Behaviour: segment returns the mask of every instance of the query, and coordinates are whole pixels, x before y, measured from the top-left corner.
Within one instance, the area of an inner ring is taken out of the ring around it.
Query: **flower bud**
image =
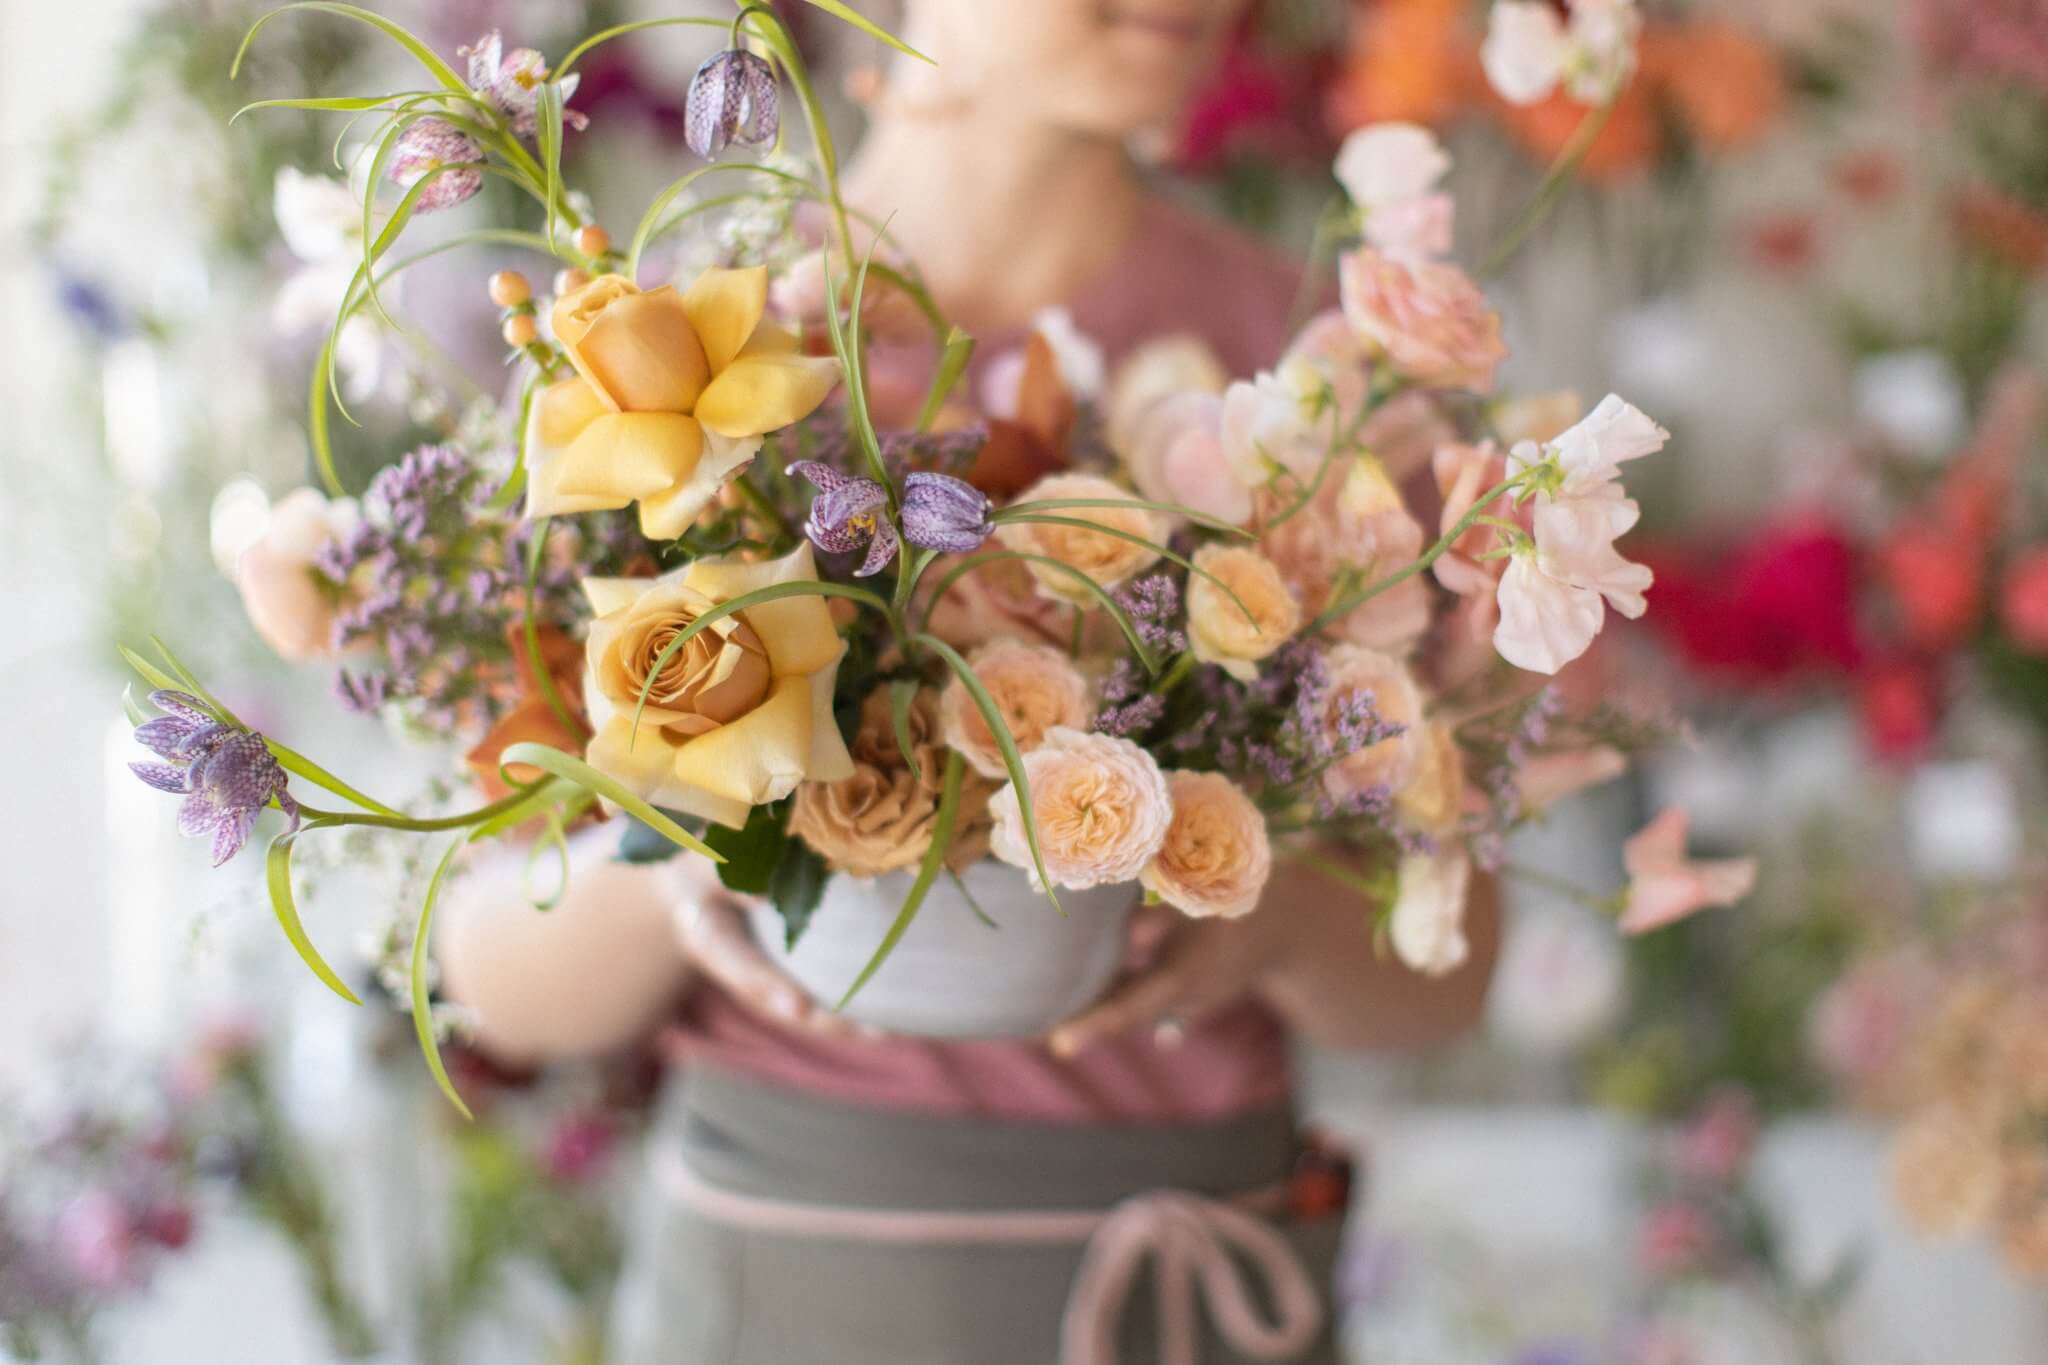
[[[777,82],[768,61],[757,55],[734,47],[713,55],[699,67],[690,84],[686,100],[685,137],[690,148],[705,159],[715,158],[733,141],[759,147],[773,142],[779,129]]]

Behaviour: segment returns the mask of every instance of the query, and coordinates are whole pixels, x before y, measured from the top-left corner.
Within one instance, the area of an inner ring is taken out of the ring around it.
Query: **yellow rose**
[[[833,716],[833,689],[843,648],[823,597],[803,596],[767,602],[721,618],[695,635],[659,668],[636,734],[633,711],[654,663],[677,635],[714,606],[771,584],[815,579],[810,547],[806,545],[782,559],[762,563],[706,558],[656,580],[588,579],[583,586],[597,614],[586,643],[586,697],[594,732],[586,760],[654,804],[738,828],[752,807],[783,798],[804,781],[834,782],[852,775],[853,765]]]
[[[1134,535],[1158,545],[1169,534],[1164,515],[1136,506],[1069,507],[1049,510],[1045,515],[1102,526],[1124,534],[1112,535],[1078,526],[1032,522],[1011,522],[998,525],[995,536],[1008,549],[1045,556],[1080,571],[1104,589],[1113,589],[1156,562],[1160,552],[1125,537]],[[1075,499],[1132,501],[1134,495],[1106,479],[1088,474],[1055,474],[1040,480],[1018,497],[1017,502]],[[1042,595],[1087,607],[1097,600],[1070,575],[1035,562],[1028,565]]]
[[[671,539],[682,534],[719,489],[752,459],[764,434],[798,421],[820,405],[838,379],[837,361],[798,354],[795,338],[771,325],[763,325],[768,272],[758,268],[707,271],[683,294],[669,286],[644,292],[620,275],[603,275],[556,301],[551,317],[554,332],[577,373],[538,392],[525,432],[530,517],[640,506],[640,529],[651,539]]]
[[[1248,682],[1257,677],[1256,665],[1284,644],[1301,625],[1301,607],[1275,565],[1257,550],[1244,546],[1206,545],[1197,552],[1192,563],[1212,577],[1190,575],[1187,592],[1187,625],[1191,651],[1199,661],[1218,665],[1237,679]]]

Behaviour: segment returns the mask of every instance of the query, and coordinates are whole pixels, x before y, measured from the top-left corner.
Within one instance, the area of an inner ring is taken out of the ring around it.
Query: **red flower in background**
[[[2015,646],[2024,653],[2048,655],[2048,546],[2026,552],[2015,559],[2006,572],[2002,590],[2000,608],[2003,625]]]
[[[1252,148],[1269,155],[1323,158],[1330,150],[1321,115],[1324,88],[1329,84],[1332,54],[1267,35],[1262,6],[1254,6],[1239,24],[1213,77],[1192,101],[1174,150],[1174,163],[1188,170],[1210,169],[1235,154]]]
[[[1925,651],[1941,652],[1959,645],[1977,625],[1982,615],[1985,543],[1933,519],[1906,524],[1891,534],[1879,548],[1876,557],[1880,577],[1896,609],[1907,642]]]
[[[1936,681],[1931,664],[1907,658],[1893,658],[1871,666],[1857,681],[1857,702],[1866,735],[1878,757],[1891,761],[1906,761],[1925,751],[1933,735],[1939,711]]]
[[[1707,552],[1680,548],[1644,556],[1657,573],[1651,617],[1695,670],[1745,684],[1774,684],[1854,671],[1864,655],[1856,624],[1857,559],[1846,534],[1818,514],[1802,514],[1765,527],[1734,546]]]

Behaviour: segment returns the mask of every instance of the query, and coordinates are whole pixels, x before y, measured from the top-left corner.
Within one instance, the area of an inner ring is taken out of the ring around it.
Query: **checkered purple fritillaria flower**
[[[892,562],[900,549],[897,526],[888,518],[889,491],[875,479],[846,473],[816,461],[799,461],[788,469],[820,489],[805,525],[806,536],[821,549],[834,554],[866,553],[854,576],[871,577]],[[979,547],[991,532],[989,499],[971,485],[947,475],[919,472],[906,476],[900,514],[903,538],[920,547],[952,553],[965,553]]]
[[[485,152],[479,143],[453,124],[437,117],[422,117],[409,124],[400,134],[389,164],[389,178],[407,190],[429,175],[435,176],[415,203],[415,211],[423,213],[450,208],[474,196],[482,188]]]
[[[458,55],[467,59],[468,85],[506,118],[515,134],[523,138],[534,138],[538,129],[538,111],[541,87],[547,82],[548,70],[544,56],[535,49],[519,48],[506,53],[500,32],[494,28],[483,35],[474,46],[458,48]],[[568,101],[580,83],[580,73],[571,73],[557,82],[562,100]],[[588,126],[587,115],[566,108],[562,113],[565,126],[579,130]]]
[[[707,159],[715,158],[732,142],[761,147],[773,143],[779,130],[778,85],[772,68],[763,57],[736,47],[712,55],[696,70],[687,92],[685,110],[685,141],[694,152]]]
[[[190,695],[164,689],[151,694],[150,701],[167,714],[137,726],[134,737],[165,761],[130,763],[131,770],[149,786],[185,797],[178,814],[179,832],[191,837],[212,836],[214,866],[220,866],[244,846],[257,815],[274,801],[298,828],[300,810],[286,789],[287,776],[260,734],[220,724]]]

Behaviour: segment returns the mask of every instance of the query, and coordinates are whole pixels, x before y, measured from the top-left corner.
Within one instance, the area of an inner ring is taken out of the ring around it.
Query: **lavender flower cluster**
[[[336,646],[344,652],[368,646],[381,656],[382,669],[343,668],[336,689],[345,706],[372,712],[391,702],[403,703],[411,720],[437,733],[451,733],[493,720],[504,704],[512,653],[506,631],[525,617],[525,562],[536,527],[513,510],[491,511],[494,482],[469,456],[451,446],[431,444],[377,474],[366,497],[364,516],[348,535],[326,546],[315,566],[347,603],[336,621]],[[615,567],[640,549],[628,521],[593,515],[555,533],[535,584],[535,616],[544,624],[567,626],[580,612],[579,578]]]

